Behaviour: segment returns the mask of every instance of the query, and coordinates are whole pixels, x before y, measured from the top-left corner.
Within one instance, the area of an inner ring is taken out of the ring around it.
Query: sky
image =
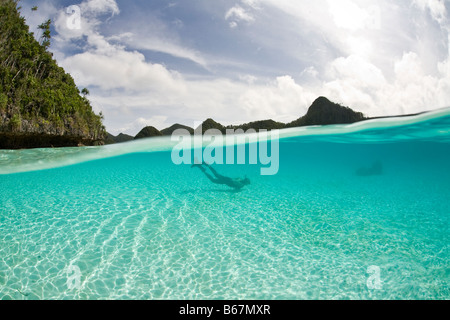
[[[192,126],[210,117],[225,125],[270,119],[287,123],[303,116],[316,98],[322,96],[370,116],[399,115],[437,109],[450,106],[450,0],[168,0],[21,0],[21,12],[37,39],[41,36],[37,26],[48,19],[52,19],[52,41],[50,49],[59,65],[73,76],[78,87],[90,89],[89,99],[95,112],[103,112],[106,130],[115,135],[122,133],[136,135],[144,126],[153,126],[160,130],[177,123]],[[30,10],[34,6],[39,6],[37,11]]]

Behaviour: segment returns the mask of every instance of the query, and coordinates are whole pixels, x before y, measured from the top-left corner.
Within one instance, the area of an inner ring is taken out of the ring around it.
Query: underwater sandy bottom
[[[423,155],[423,150],[406,146],[395,154],[398,147],[372,147],[299,145],[293,153],[292,142],[281,145],[280,172],[275,176],[260,176],[258,166],[216,166],[217,170],[230,176],[248,175],[253,183],[240,192],[231,192],[225,187],[211,184],[199,171],[184,165],[175,167],[168,152],[133,154],[56,169],[0,177],[0,299],[345,299],[449,299],[449,210],[450,172],[446,170],[448,155],[437,145],[434,157],[440,157],[432,166],[426,157],[405,162],[407,150]],[[357,177],[354,169],[381,156],[384,167],[383,176]],[[370,286],[373,267],[379,270],[377,289]]]

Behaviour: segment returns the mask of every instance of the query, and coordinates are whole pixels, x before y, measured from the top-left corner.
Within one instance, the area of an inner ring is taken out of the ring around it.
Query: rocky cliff
[[[88,92],[85,88],[81,93],[71,76],[63,68],[59,67],[48,50],[51,38],[50,29],[51,21],[44,22],[39,28],[43,31],[40,41],[36,40],[21,16],[17,6],[17,1],[11,0],[0,0],[0,148],[9,149],[47,147],[59,147],[102,144],[106,133],[102,121],[102,116],[94,113],[89,101],[86,97]]]

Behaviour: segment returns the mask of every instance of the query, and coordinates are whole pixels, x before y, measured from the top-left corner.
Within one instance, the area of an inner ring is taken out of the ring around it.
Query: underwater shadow
[[[359,176],[363,177],[374,176],[378,176],[383,174],[383,166],[382,162],[378,160],[370,167],[362,167],[356,170],[356,175]]]

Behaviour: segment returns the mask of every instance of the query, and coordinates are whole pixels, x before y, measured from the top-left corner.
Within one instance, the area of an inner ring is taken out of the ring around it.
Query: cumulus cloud
[[[151,91],[163,89],[169,91],[178,91],[182,90],[183,84],[179,79],[179,75],[175,72],[170,71],[160,64],[154,64],[146,62],[144,56],[137,52],[129,52],[120,48],[114,47],[107,51],[103,48],[97,51],[90,51],[68,57],[62,63],[64,66],[73,71],[74,75],[80,83],[86,86],[97,86],[104,90],[122,89],[130,91],[151,90]]]
[[[307,72],[302,72],[301,76],[309,79],[308,90],[325,95],[356,108],[360,107],[370,115],[381,115],[417,111],[450,105],[450,97],[443,89],[448,83],[448,66],[450,47],[448,39],[449,27],[445,2],[437,0],[414,0],[415,7],[402,3],[394,3],[382,0],[376,2],[346,0],[342,1],[322,0],[311,2],[296,2],[285,0],[259,0],[264,5],[281,11],[294,18],[292,29],[307,30],[311,34],[309,38],[322,38],[327,45],[328,52],[335,55],[317,55],[315,63],[305,70],[315,70],[314,76]],[[430,17],[439,23],[439,30],[421,13],[414,8],[430,13]],[[433,46],[427,46],[429,35],[435,37]],[[416,17],[413,21],[405,12]]]
[[[57,32],[57,40],[64,41],[79,38],[83,36],[88,36],[94,31],[95,27],[102,23],[99,18],[100,16],[109,15],[111,17],[120,13],[119,8],[115,0],[87,0],[77,5],[73,5],[68,7],[63,10],[59,10],[56,18],[54,22],[55,28]]]
[[[386,82],[385,78],[381,70],[358,55],[351,55],[346,58],[342,57],[338,58],[331,63],[328,69],[329,77],[335,79],[339,79],[350,82],[353,86],[366,89],[379,87],[385,84]]]
[[[430,75],[425,72],[422,61],[415,52],[407,52],[394,63],[395,78],[388,82],[379,69],[358,57],[340,58],[330,63],[330,69],[335,80],[327,81],[322,84],[325,89],[327,95],[335,99],[348,103],[365,111],[370,115],[378,115],[411,113],[434,109],[438,107],[448,106],[450,99],[450,92],[444,88],[448,86],[450,75],[449,70],[444,67],[438,75]]]
[[[317,96],[314,97],[314,93],[297,84],[291,76],[286,75],[279,77],[265,85],[258,85],[243,91],[240,95],[238,99],[239,104],[245,112],[248,118],[259,119],[265,119],[265,117],[269,117],[279,121],[284,121],[289,122],[299,117],[299,115],[305,112],[307,108]]]

